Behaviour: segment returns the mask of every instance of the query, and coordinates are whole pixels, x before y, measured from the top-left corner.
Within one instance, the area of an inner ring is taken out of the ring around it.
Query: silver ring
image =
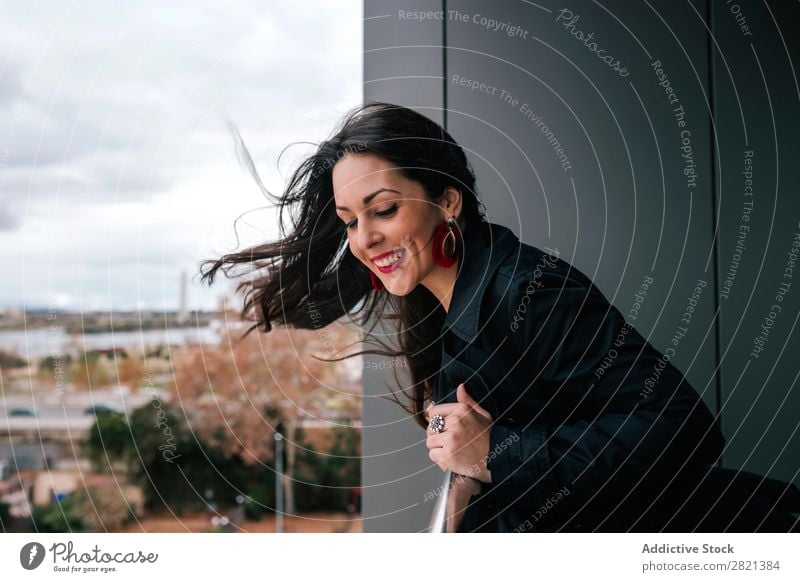
[[[428,427],[431,432],[436,433],[441,433],[444,429],[445,423],[443,415],[435,414],[431,419]]]

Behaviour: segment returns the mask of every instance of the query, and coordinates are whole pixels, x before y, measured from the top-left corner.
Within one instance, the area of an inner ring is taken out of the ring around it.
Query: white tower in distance
[[[182,270],[180,277],[179,304],[179,308],[177,316],[177,324],[184,324],[188,322],[189,317],[187,305],[187,274],[185,270]]]

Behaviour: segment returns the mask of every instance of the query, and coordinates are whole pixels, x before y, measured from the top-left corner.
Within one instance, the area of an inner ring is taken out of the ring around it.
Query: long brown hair
[[[201,279],[211,285],[219,269],[228,277],[244,277],[236,289],[244,295],[242,318],[255,323],[245,331],[245,336],[257,328],[268,333],[275,324],[307,329],[318,329],[344,316],[353,317],[364,330],[366,339],[379,347],[328,360],[335,361],[362,354],[374,354],[392,358],[403,357],[410,370],[412,387],[398,390],[407,397],[408,403],[392,397],[425,428],[424,409],[440,367],[441,343],[440,334],[446,313],[438,300],[421,284],[405,296],[394,296],[385,291],[376,293],[370,284],[369,269],[350,253],[344,225],[335,212],[332,179],[333,166],[348,153],[370,153],[391,162],[405,178],[418,182],[432,201],[439,201],[448,185],[462,193],[462,214],[458,220],[464,230],[486,220],[485,213],[475,193],[475,176],[462,149],[440,125],[414,110],[393,104],[372,102],[355,108],[347,113],[331,138],[319,144],[316,152],[301,162],[290,178],[283,194],[276,198],[264,188],[248,152],[237,132],[237,152],[266,196],[275,201],[279,210],[279,240],[261,244],[203,262],[200,267]],[[395,322],[399,346],[391,346],[372,335],[374,328],[381,320]]]

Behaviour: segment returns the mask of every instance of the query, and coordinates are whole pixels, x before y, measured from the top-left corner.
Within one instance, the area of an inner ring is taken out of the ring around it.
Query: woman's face
[[[433,261],[431,240],[438,226],[451,215],[457,216],[460,211],[460,193],[451,187],[446,189],[445,197],[437,203],[429,199],[420,183],[403,177],[394,165],[380,157],[370,154],[348,154],[334,165],[332,176],[336,211],[346,228],[350,251],[376,275],[390,293],[400,296],[408,294],[420,283],[437,293],[450,274]]]

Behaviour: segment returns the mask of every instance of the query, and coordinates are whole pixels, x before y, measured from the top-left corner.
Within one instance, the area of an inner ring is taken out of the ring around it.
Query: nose
[[[381,237],[380,233],[376,231],[368,221],[364,220],[360,220],[356,226],[357,231],[356,238],[356,243],[362,252],[367,252],[379,242]]]

